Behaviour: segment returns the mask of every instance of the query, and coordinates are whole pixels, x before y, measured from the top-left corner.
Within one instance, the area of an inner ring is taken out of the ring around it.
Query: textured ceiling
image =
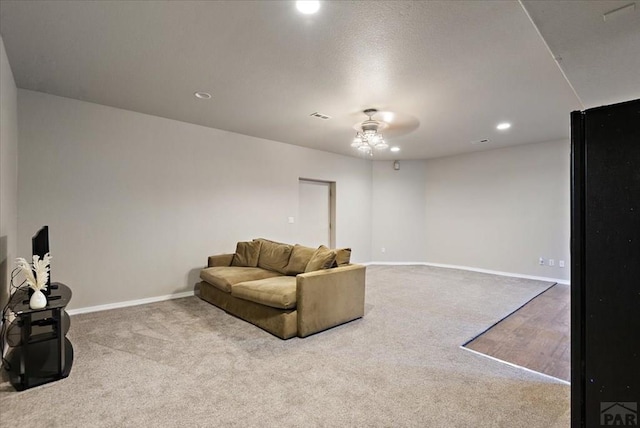
[[[399,118],[409,119],[413,127],[389,127],[388,142],[401,148],[401,153],[376,153],[375,159],[422,159],[519,144],[569,138],[569,112],[583,107],[522,5],[516,1],[390,1],[324,1],[318,15],[302,16],[290,1],[168,2],[142,1],[34,2],[0,1],[0,30],[18,87],[73,98],[326,151],[358,156],[349,145],[354,133],[352,125],[366,118],[360,111],[370,107],[396,112]],[[548,45],[563,56],[561,63],[570,79],[577,73],[574,87],[584,100],[610,99],[606,84],[594,89],[580,71],[585,61],[576,59],[575,69],[568,66],[572,53],[580,50],[580,38],[571,39],[572,31],[589,32],[580,21],[571,21],[580,2],[570,5],[525,4],[543,34],[549,33]],[[194,91],[209,91],[214,97],[207,101],[194,98]],[[495,125],[505,120],[514,124],[509,131],[496,131]],[[316,111],[333,117],[326,121],[308,116]],[[489,138],[489,144],[473,145],[469,142]],[[616,90],[626,91],[623,81]]]
[[[640,3],[628,0],[616,1],[535,1],[523,1],[526,9],[586,108],[615,103],[640,98]],[[602,15],[629,5],[633,5],[608,16],[606,21]]]

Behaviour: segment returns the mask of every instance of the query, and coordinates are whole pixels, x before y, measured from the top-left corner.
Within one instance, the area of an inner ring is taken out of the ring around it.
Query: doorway
[[[299,187],[298,232],[300,244],[312,247],[317,247],[324,244],[330,248],[335,248],[335,182],[331,182],[299,178]]]

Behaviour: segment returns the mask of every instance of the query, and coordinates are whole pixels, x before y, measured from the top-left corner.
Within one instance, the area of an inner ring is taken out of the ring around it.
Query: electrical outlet
[[[294,217],[288,217],[288,222],[289,224],[293,224],[294,222]]]
[[[552,267],[555,266],[555,260],[553,259],[549,259],[548,261],[548,265]]]
[[[381,253],[385,253],[386,252],[386,248],[384,247],[381,248]]]
[[[563,260],[559,260],[559,264],[558,262],[560,268],[564,268],[565,266],[565,261]]]
[[[543,266],[544,264],[545,266],[545,261],[543,257],[539,257],[539,265]]]

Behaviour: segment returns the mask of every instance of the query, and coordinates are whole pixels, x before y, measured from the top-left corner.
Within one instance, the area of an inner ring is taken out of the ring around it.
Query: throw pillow
[[[311,259],[306,267],[305,272],[311,272],[324,269],[327,269],[331,267],[335,260],[336,252],[330,249],[325,246],[321,245],[314,253]]]
[[[252,267],[256,267],[258,264],[259,255],[261,246],[261,241],[250,241],[248,242],[238,242],[236,247],[236,251],[232,260],[231,266]]]
[[[348,265],[350,263],[351,249],[352,248],[342,248],[334,250],[336,251],[336,257],[334,262],[333,267],[340,266]]]
[[[293,248],[286,270],[288,275],[296,275],[305,272],[306,267],[309,261],[310,261],[316,250],[317,249],[296,244]]]
[[[286,270],[293,247],[293,246],[260,238],[253,241],[261,242],[258,261],[258,267],[268,270],[286,274]]]

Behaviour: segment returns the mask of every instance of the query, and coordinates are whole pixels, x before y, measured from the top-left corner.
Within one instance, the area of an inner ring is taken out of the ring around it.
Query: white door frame
[[[303,177],[299,177],[298,181],[300,186],[300,182],[324,183],[329,185],[329,244],[330,248],[335,248],[336,242],[336,181],[330,181],[307,178]]]

